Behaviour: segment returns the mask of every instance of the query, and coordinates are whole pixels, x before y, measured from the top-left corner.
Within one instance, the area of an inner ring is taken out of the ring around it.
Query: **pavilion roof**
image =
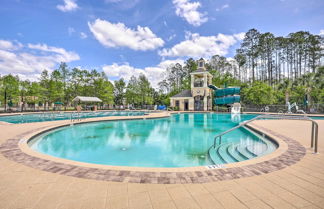
[[[78,96],[76,97],[71,101],[76,102],[102,102],[102,100],[97,97],[88,97],[82,96]]]

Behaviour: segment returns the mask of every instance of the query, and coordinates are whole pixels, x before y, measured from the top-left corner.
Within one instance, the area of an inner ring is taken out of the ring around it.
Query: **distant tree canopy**
[[[123,78],[120,79],[115,81],[114,82],[114,103],[118,105],[122,105],[124,100],[125,94],[125,90],[126,84]]]
[[[134,75],[131,77],[127,85],[126,90],[125,96],[126,98],[126,103],[129,104],[137,106],[140,105],[144,105],[161,104],[161,101],[160,101],[156,91],[151,85],[147,78],[142,74],[141,73],[137,79]]]
[[[213,76],[213,84],[222,88],[225,84],[229,86],[242,86],[242,102],[246,104],[284,104],[288,101],[292,102],[303,103],[306,97],[310,103],[324,103],[324,81],[323,58],[323,50],[324,40],[323,36],[315,35],[308,32],[302,31],[291,33],[286,37],[277,37],[270,33],[261,33],[255,29],[251,29],[246,33],[244,38],[233,59],[217,55],[212,56],[206,64],[206,68]],[[197,66],[193,59],[188,59],[183,66],[179,64],[170,65],[166,72],[166,78],[159,83],[159,92],[165,92],[168,96],[172,96],[185,89],[189,89],[190,81],[189,73],[196,70]]]
[[[6,90],[7,98],[11,98],[18,102],[18,96],[23,96],[26,100],[27,103],[39,104],[61,102],[67,105],[76,96],[93,96],[98,97],[106,103],[113,103],[113,85],[108,80],[106,75],[95,70],[87,71],[89,70],[81,70],[77,68],[69,69],[65,63],[61,63],[58,69],[55,70],[50,73],[46,70],[43,71],[38,82],[31,82],[27,80],[25,81],[20,80],[18,76],[15,77],[9,74],[0,78],[0,94],[3,95]],[[5,102],[2,96],[0,101]]]

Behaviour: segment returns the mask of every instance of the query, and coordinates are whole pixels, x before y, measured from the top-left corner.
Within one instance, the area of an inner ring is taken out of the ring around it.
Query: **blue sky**
[[[301,30],[305,30],[315,34],[324,33],[324,0],[153,0],[98,0],[94,1],[78,0],[0,0],[1,5],[0,10],[0,75],[11,73],[20,75],[24,79],[36,80],[43,69],[54,70],[61,61],[66,62],[71,67],[77,67],[97,70],[106,72],[111,81],[123,77],[127,80],[132,75],[143,73],[156,85],[163,75],[168,64],[185,60],[189,57],[198,58],[203,57],[208,59],[216,53],[231,58],[247,30],[255,28],[262,32],[271,32],[277,35],[284,35]]]

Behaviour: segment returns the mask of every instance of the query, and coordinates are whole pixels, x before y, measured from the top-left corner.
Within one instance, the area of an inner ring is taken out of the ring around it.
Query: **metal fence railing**
[[[4,107],[5,106],[0,106],[0,113],[9,113],[30,112],[41,112],[62,111],[75,111],[76,109],[75,107],[71,106],[66,106],[68,107],[63,106],[57,107],[47,106],[49,107],[39,106],[27,106],[22,109],[21,106],[16,106],[8,107],[8,105],[6,111]],[[155,110],[157,107],[157,105],[98,105],[96,110]],[[83,110],[87,111],[91,111],[93,109],[93,105],[83,105]]]
[[[257,105],[243,104],[242,107],[242,111],[245,112],[261,112],[280,113],[287,113],[288,111],[288,105]],[[314,104],[305,106],[304,104],[297,104],[298,108],[298,110],[302,110],[306,113],[313,114],[323,114],[324,112],[324,104]],[[292,113],[296,113],[297,111],[297,109],[295,107],[291,109]]]

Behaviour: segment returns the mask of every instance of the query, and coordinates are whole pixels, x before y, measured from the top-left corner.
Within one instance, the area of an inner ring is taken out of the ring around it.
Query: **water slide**
[[[224,88],[222,89],[217,87],[213,85],[209,85],[208,87],[214,90],[214,101],[216,105],[229,105],[240,102],[240,88],[238,87],[234,87]]]

